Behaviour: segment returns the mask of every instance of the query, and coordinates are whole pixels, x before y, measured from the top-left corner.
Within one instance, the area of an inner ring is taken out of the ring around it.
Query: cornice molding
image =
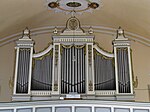
[[[134,33],[125,31],[125,36],[131,40],[138,42],[149,47],[150,47],[150,39],[147,38]],[[92,28],[94,31],[94,32],[99,33],[110,35],[112,35],[112,38],[117,35],[116,30],[117,32],[117,29],[109,27],[99,26],[92,26]],[[45,34],[49,33],[53,33],[53,31],[56,26],[45,26],[43,27],[35,28],[30,30],[31,32],[31,39],[32,37],[32,36],[37,35]],[[18,39],[22,37],[22,32],[18,32],[20,33],[13,34],[9,36],[4,37],[0,39],[0,47],[7,44],[17,40]],[[88,30],[91,26],[89,26],[85,25],[81,27],[86,30],[84,31],[87,32],[88,32]],[[62,31],[65,27],[66,26],[58,26],[57,25],[58,31]]]

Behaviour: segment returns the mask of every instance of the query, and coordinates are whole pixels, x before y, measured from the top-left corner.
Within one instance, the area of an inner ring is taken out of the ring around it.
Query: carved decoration
[[[91,79],[89,82],[89,91],[93,91],[93,85]]]
[[[58,63],[58,58],[59,50],[59,46],[57,45],[55,45],[55,65],[59,64]]]
[[[68,24],[67,28],[70,30],[77,30],[79,27],[79,20],[78,22],[77,18],[71,18],[68,20]]]
[[[90,66],[92,63],[92,46],[90,45],[88,45],[88,60]]]
[[[12,77],[10,77],[9,82],[9,87],[12,93],[13,89],[14,85],[13,86],[14,82],[14,81]]]
[[[133,87],[136,88],[138,87],[138,80],[137,75],[135,79],[133,82]]]
[[[57,81],[55,81],[54,86],[54,91],[58,91],[58,86]]]
[[[73,11],[77,14],[82,14],[84,12],[92,12],[94,10],[98,9],[102,7],[102,0],[72,0],[74,1],[70,0],[56,0],[58,1],[50,0],[46,0],[47,2],[48,10],[52,10],[56,12],[63,12],[67,14],[70,14],[71,11]]]

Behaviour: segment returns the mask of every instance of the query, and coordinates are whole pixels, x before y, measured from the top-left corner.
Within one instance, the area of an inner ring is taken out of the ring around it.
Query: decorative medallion
[[[82,14],[84,12],[92,12],[93,9],[97,9],[102,6],[101,0],[47,0],[47,5],[49,10],[54,10],[56,12],[65,12],[66,14],[70,14],[71,12],[75,12],[77,14]]]
[[[86,34],[84,30],[82,29],[80,25],[80,21],[74,16],[73,16],[69,18],[66,23],[66,26],[62,31],[61,35],[85,35]]]
[[[80,7],[82,5],[80,3],[76,2],[70,2],[66,4],[67,6],[72,7]]]
[[[78,19],[74,17],[73,17],[69,19],[67,23],[67,28],[70,30],[77,30],[78,29],[80,24]]]

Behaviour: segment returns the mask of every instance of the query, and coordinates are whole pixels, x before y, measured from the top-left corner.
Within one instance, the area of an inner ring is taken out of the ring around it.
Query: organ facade
[[[113,41],[113,52],[108,52],[102,49],[95,41],[95,37],[90,29],[88,33],[83,30],[80,25],[80,21],[75,17],[70,17],[66,24],[66,28],[59,33],[56,28],[52,37],[52,43],[47,48],[42,51],[38,53],[34,53],[34,42],[30,36],[30,32],[28,29],[24,30],[23,37],[19,39],[16,43],[16,62],[15,69],[14,88],[13,92],[12,101],[25,101],[40,100],[63,99],[71,98],[84,99],[92,99],[115,100],[127,100],[134,101],[133,80],[131,58],[130,41],[124,36],[124,32],[120,27],[117,31],[117,37]]]

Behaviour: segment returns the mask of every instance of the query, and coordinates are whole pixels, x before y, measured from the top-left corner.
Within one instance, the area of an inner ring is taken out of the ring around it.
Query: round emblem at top
[[[77,30],[80,26],[79,20],[77,18],[73,17],[72,17],[68,20],[67,24],[67,28],[70,30]]]

